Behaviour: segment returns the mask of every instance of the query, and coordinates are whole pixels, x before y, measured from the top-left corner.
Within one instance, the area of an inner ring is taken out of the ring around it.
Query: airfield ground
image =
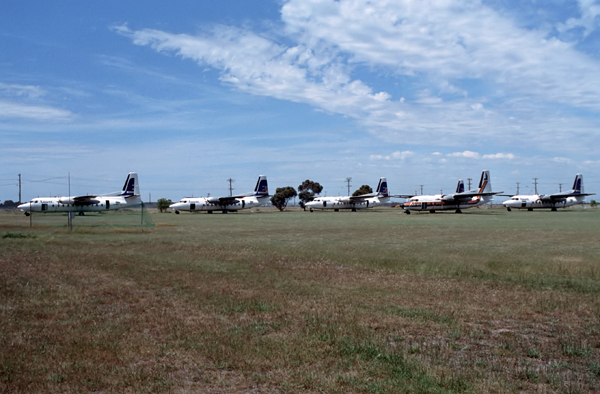
[[[386,209],[355,212],[276,212],[269,210],[224,215],[153,213],[154,227],[86,227],[81,220],[70,234],[61,216],[58,226],[29,226],[29,219],[18,213],[0,212],[0,392],[203,392],[210,393],[351,392],[377,393],[514,392],[583,393],[600,392],[600,210],[588,208],[558,211],[512,212],[496,209],[471,209],[460,215],[449,213],[403,215],[400,210]]]

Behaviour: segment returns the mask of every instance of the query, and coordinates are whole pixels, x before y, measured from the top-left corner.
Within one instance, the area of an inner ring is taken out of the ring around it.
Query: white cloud
[[[511,160],[516,158],[516,156],[514,154],[510,153],[498,153],[494,154],[487,154],[482,156],[483,159],[507,159]]]
[[[27,119],[37,121],[52,121],[63,122],[72,120],[75,116],[69,111],[61,109],[45,106],[28,105],[4,101],[0,101],[0,118],[16,118]]]
[[[15,84],[9,84],[0,82],[0,94],[7,96],[15,96],[22,97],[37,98],[44,95],[46,92],[38,86],[25,85]]]
[[[573,162],[574,161],[568,158],[562,157],[554,157],[553,159],[552,157],[552,161],[556,163],[563,164],[572,164]]]
[[[405,160],[405,159],[414,155],[414,152],[410,151],[396,151],[389,155],[379,155],[381,154],[374,155],[370,155],[370,159],[373,160]]]
[[[309,0],[288,0],[281,8],[284,38],[272,31],[269,36],[230,26],[212,26],[195,35],[175,34],[154,29],[133,30],[121,25],[114,29],[138,45],[148,46],[161,53],[171,54],[195,61],[203,69],[209,67],[219,70],[221,82],[248,93],[312,105],[316,109],[355,119],[360,126],[385,142],[424,145],[460,146],[472,142],[507,146],[518,138],[534,137],[537,149],[582,151],[592,152],[590,141],[598,141],[597,130],[600,107],[600,63],[567,43],[552,38],[542,29],[523,29],[501,13],[477,1],[456,0],[398,1],[341,0],[337,1]],[[370,85],[368,73],[357,73],[358,67],[376,69],[403,83],[392,91],[376,91]],[[590,112],[591,116],[579,116],[581,110]],[[474,84],[485,86],[484,90],[473,88]]]
[[[479,153],[470,151],[466,150],[468,151],[460,152],[456,152],[448,154],[449,157],[456,157],[471,158],[476,159],[480,158],[480,157]]]

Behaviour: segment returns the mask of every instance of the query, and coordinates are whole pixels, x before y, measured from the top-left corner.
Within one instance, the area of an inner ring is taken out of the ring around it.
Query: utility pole
[[[352,177],[347,177],[346,179],[348,191],[348,196],[350,196],[350,189],[351,185],[350,182],[352,179]]]
[[[520,182],[515,183],[517,184],[517,188],[516,195],[519,195],[519,188]]]
[[[562,183],[559,183],[559,192],[562,192]]]
[[[419,194],[423,195],[423,186],[425,185],[420,185],[420,189],[421,193]]]
[[[21,174],[18,174],[19,184],[19,204],[21,204]]]
[[[229,184],[230,196],[232,196],[232,192],[233,188],[232,189],[232,184],[234,181],[234,180],[230,178],[225,181],[228,181],[230,185]]]
[[[535,193],[536,195],[538,194],[537,187],[537,182],[538,178],[533,178],[534,180]]]
[[[471,190],[471,182],[472,178],[467,178],[468,182],[468,190]]]

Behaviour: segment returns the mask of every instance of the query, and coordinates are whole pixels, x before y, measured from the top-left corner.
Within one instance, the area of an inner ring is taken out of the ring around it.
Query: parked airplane
[[[548,195],[513,195],[510,199],[503,202],[503,206],[510,212],[512,208],[519,209],[526,209],[529,211],[540,208],[549,208],[553,211],[557,211],[557,208],[564,208],[578,204],[583,204],[586,196],[593,195],[596,193],[584,193],[583,180],[582,174],[577,174],[575,178],[572,190]]]
[[[317,197],[312,201],[308,202],[305,206],[309,208],[312,213],[314,209],[322,209],[320,210],[331,209],[338,211],[341,209],[351,209],[353,213],[358,209],[362,209],[374,207],[378,205],[384,204],[389,202],[391,197],[388,192],[387,181],[385,177],[381,177],[378,185],[376,191],[372,193],[355,196],[329,197]]]
[[[259,207],[268,203],[269,199],[267,177],[264,175],[260,175],[254,190],[255,191],[233,196],[200,198],[198,197],[187,197],[180,200],[179,202],[171,204],[170,207],[178,214],[182,211],[198,212],[205,211],[208,213],[213,213],[213,211],[222,211],[222,213],[227,213],[231,211],[237,211],[243,209]]]
[[[457,186],[456,192],[452,194],[448,194],[409,196],[409,200],[402,205],[408,215],[412,210],[417,211],[427,211],[434,213],[439,210],[455,210],[456,213],[462,213],[461,208],[470,208],[487,203],[492,200],[492,196],[502,192],[492,192],[491,180],[489,170],[483,170],[477,191],[464,191],[464,182],[460,179]]]
[[[33,212],[75,212],[82,216],[86,212],[97,212],[109,210],[115,210],[136,205],[140,205],[142,202],[140,195],[138,180],[138,174],[131,171],[128,175],[124,185],[122,191],[99,195],[72,196],[66,197],[40,197],[32,199],[30,202],[19,205],[18,208],[28,216]]]

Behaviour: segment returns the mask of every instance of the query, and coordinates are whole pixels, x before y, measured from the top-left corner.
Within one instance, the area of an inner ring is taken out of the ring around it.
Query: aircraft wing
[[[582,197],[586,196],[595,195],[595,193],[578,193],[565,192],[561,193],[558,193],[549,195],[541,196],[541,200],[550,201],[555,201],[562,200],[569,197]]]
[[[92,195],[89,195],[85,196],[80,196],[70,197],[63,199],[61,198],[59,201],[64,204],[83,205],[88,205],[97,204],[101,202],[98,198],[98,196]]]
[[[465,192],[452,194],[450,195],[446,195],[442,197],[442,200],[447,201],[451,201],[466,200],[470,199],[474,197],[482,196],[486,196],[497,195],[504,192],[488,192],[484,193],[476,192],[472,192],[468,191],[470,192]]]

